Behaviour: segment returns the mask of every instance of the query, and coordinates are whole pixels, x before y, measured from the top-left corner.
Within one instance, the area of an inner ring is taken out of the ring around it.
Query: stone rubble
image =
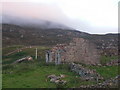
[[[65,75],[61,74],[60,75],[61,78],[65,78]]]
[[[118,83],[120,82],[120,75],[119,75],[114,78],[107,80],[104,81],[104,82],[93,85],[82,85],[79,87],[84,88],[107,88],[118,87]]]
[[[95,70],[91,70],[82,66],[83,65],[73,63],[70,65],[71,71],[73,71],[80,75],[82,77],[80,78],[87,81],[90,80],[95,80],[93,81],[103,80],[104,78],[99,75]]]
[[[56,84],[62,84],[63,85],[67,83],[67,81],[63,80],[60,79],[65,77],[65,75],[60,74],[60,76],[57,76],[54,74],[51,75],[50,74],[47,78],[51,79],[50,80],[50,82],[52,82]]]

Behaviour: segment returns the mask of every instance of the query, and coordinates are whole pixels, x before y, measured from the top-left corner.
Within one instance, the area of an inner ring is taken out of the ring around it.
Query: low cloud
[[[114,19],[113,18],[115,18],[115,21],[116,19],[115,15],[118,16],[115,14],[112,15],[115,17],[112,17],[108,22],[112,22],[108,24],[102,26],[102,22],[105,23],[103,22],[105,21],[100,21],[100,17],[96,17],[95,15],[98,15],[96,14],[89,14],[94,16],[90,17],[92,18],[89,17],[91,16],[87,15],[83,12],[87,12],[81,9],[80,10],[79,12],[77,8],[77,11],[72,11],[74,12],[72,13],[74,15],[69,15],[71,14],[69,12],[65,11],[67,7],[67,5],[65,9],[65,6],[62,7],[62,5],[57,3],[34,3],[30,2],[32,3],[24,2],[3,2],[2,5],[2,15],[8,15],[17,16],[23,18],[27,18],[38,19],[51,21],[66,25],[66,26],[71,27],[78,30],[91,33],[96,33],[100,34],[107,33],[116,33],[118,32],[117,27],[117,25],[112,26],[111,27],[111,23],[115,23],[117,22],[112,20]],[[105,16],[106,14],[104,13],[100,15],[104,15],[105,18]],[[71,10],[73,10],[76,8],[71,6],[71,8],[75,8],[73,9]],[[85,15],[85,16],[83,19],[82,16],[84,16],[84,13]],[[101,23],[101,26],[99,26],[100,24],[98,23]],[[102,20],[104,20],[104,18],[102,18]],[[99,21],[95,21],[98,19]],[[76,13],[77,14],[78,11],[78,14],[77,16]],[[102,7],[101,5],[100,9]],[[75,15],[74,13],[75,12],[76,12]],[[89,8],[91,7],[86,7]],[[98,12],[93,12],[96,13]],[[111,15],[109,16],[110,17],[111,17]],[[86,17],[88,16],[89,18]],[[92,11],[91,13],[93,13]],[[81,16],[80,14],[81,12]],[[75,16],[76,15],[76,17],[73,16]]]

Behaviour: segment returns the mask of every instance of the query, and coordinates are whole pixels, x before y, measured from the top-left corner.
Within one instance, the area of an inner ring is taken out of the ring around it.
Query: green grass
[[[11,46],[2,48],[2,54],[4,55],[17,49],[23,48],[25,46],[21,45],[15,45]]]
[[[79,76],[75,73],[70,71],[69,69],[69,65],[68,64],[58,65],[57,66],[52,63],[50,64],[46,64],[44,60],[40,60],[42,61],[36,61],[28,62],[17,64],[13,66],[14,65],[7,65],[7,66],[3,68],[3,88],[20,88],[18,87],[25,88],[55,88],[59,87],[59,86],[55,84],[50,82],[48,78],[47,80],[47,76],[51,74],[59,75],[62,74],[66,75],[66,77],[62,79],[67,81],[67,83],[65,86],[61,86],[61,87],[68,88],[80,87],[82,85],[91,85],[96,83],[97,82],[87,81],[82,81]],[[94,69],[96,69],[97,72],[106,79],[114,78],[114,77],[118,75],[118,67],[116,66],[99,67],[97,67],[99,66],[89,66],[89,68]]]
[[[3,88],[59,88],[57,87],[70,88],[79,87],[82,85],[91,85],[97,83],[95,82],[89,81],[85,81],[81,80],[79,76],[75,73],[70,71],[69,66],[68,64],[58,65],[54,65],[54,63],[46,64],[45,61],[45,51],[51,48],[41,46],[37,46],[38,50],[38,59],[36,60],[34,59],[35,55],[35,49],[36,47],[28,49],[25,49],[24,51],[13,54],[12,55],[6,56],[3,55],[3,84],[2,82]],[[102,67],[94,66],[84,65],[82,66],[87,67],[91,69],[95,69],[98,73],[106,79],[114,78],[114,77],[118,75],[118,66],[105,66],[107,67],[100,66]],[[52,74],[58,75],[62,74],[66,75],[66,77],[62,79],[67,81],[67,84],[63,86],[52,83],[47,78],[48,74],[49,75]],[[10,64],[14,62],[14,61],[23,57],[28,56],[28,55],[33,57],[34,60],[30,62],[26,62],[13,65]],[[108,57],[102,56],[101,59],[101,61],[103,64],[115,59],[117,59],[117,57],[116,56],[112,57]],[[12,50],[11,47],[7,48],[8,49],[4,48],[2,49],[7,51],[4,52],[8,52],[13,50],[17,47],[20,47],[18,46],[13,46]]]
[[[118,58],[118,56],[110,56],[112,57],[105,56],[101,56],[101,64],[107,64],[105,63],[109,62],[113,60],[117,60]]]
[[[60,87],[54,83],[51,83],[47,77],[48,75],[53,74],[58,75],[62,74],[66,75],[66,77],[62,79],[67,81],[67,83],[65,86],[61,86],[65,88],[75,87],[79,87],[81,85],[89,84],[93,84],[96,82],[82,81],[80,80],[80,76],[79,78],[77,74],[76,76],[76,73],[72,72],[69,71],[69,68],[67,64],[61,65],[57,65],[57,66],[53,64],[48,65],[43,62],[40,63],[36,62],[32,62],[28,63],[22,63],[18,65],[18,64],[8,69],[5,69],[3,73],[3,88],[20,88],[18,87],[25,88],[53,88]]]
[[[38,46],[37,45],[38,51],[38,60],[36,60],[34,59],[35,55],[35,49],[36,47],[28,49],[25,49],[24,51],[9,55],[10,56],[3,56],[3,88],[35,88],[50,88],[65,87],[63,88],[72,87],[79,87],[80,85],[89,84],[93,84],[96,82],[82,81],[81,81],[79,76],[75,73],[70,71],[69,69],[69,65],[66,64],[62,65],[57,65],[57,66],[52,63],[48,64],[45,63],[45,51],[49,49],[48,47]],[[63,74],[67,76],[62,80],[66,80],[67,82],[68,83],[64,86],[60,86],[50,82],[47,78],[48,74],[49,75],[52,74],[58,75]],[[29,55],[33,57],[34,61],[21,63],[20,64],[12,65],[10,64],[12,63],[16,60],[26,56]],[[8,50],[9,52],[9,49]]]
[[[4,53],[2,57],[3,58],[2,63],[5,64],[10,64],[16,60],[24,57],[28,56],[28,55],[33,57],[34,60],[35,56],[35,49],[37,47],[32,48],[29,48],[28,50],[28,48],[20,52],[15,53],[8,56],[4,56]],[[46,50],[50,49],[48,47],[38,46],[37,45],[38,51],[38,59],[42,59],[45,58],[45,50]],[[11,47],[10,47],[6,49],[8,49],[8,52]],[[3,51],[5,49],[4,47]],[[15,46],[14,45],[14,47],[15,47]],[[16,45],[16,47],[17,47],[17,46]]]
[[[116,77],[118,74],[118,66],[104,66],[100,67],[96,66],[88,66],[89,68],[94,69],[95,69],[97,73],[98,73],[106,79],[108,79]]]

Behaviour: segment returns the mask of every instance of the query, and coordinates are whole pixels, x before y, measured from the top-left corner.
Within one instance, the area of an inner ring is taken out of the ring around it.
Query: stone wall
[[[57,58],[61,60],[61,62],[65,63],[68,62],[66,63],[70,62],[68,63],[73,62],[75,62],[87,64],[99,64],[100,62],[100,57],[95,45],[87,40],[86,40],[82,38],[74,38],[72,42],[71,40],[71,44],[70,42],[69,45],[63,44],[56,45],[56,46],[52,48],[50,52],[52,53],[52,61],[55,61],[56,63],[56,58],[55,58],[56,56],[56,52],[57,54],[59,50],[59,55],[61,56],[57,57]]]
[[[86,40],[82,38],[74,38],[72,42],[69,44],[65,50],[67,51],[63,53],[65,54],[63,54],[66,58],[65,62],[77,62],[87,64],[98,64],[100,61],[100,57],[97,50],[95,45],[87,40]]]
[[[98,80],[103,80],[103,76],[102,78],[95,70],[93,70],[86,68],[83,66],[79,64],[71,63],[70,65],[71,71],[75,72],[81,76],[81,79],[89,81],[87,80],[93,80],[98,82]]]

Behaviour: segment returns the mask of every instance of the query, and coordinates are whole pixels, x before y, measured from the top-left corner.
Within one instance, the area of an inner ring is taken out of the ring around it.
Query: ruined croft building
[[[59,44],[54,47],[49,51],[46,54],[46,62],[55,62],[57,64],[64,63],[75,62],[87,64],[99,64],[100,60],[100,57],[95,45],[89,41],[85,39],[81,38],[74,38],[68,45],[66,44]]]

